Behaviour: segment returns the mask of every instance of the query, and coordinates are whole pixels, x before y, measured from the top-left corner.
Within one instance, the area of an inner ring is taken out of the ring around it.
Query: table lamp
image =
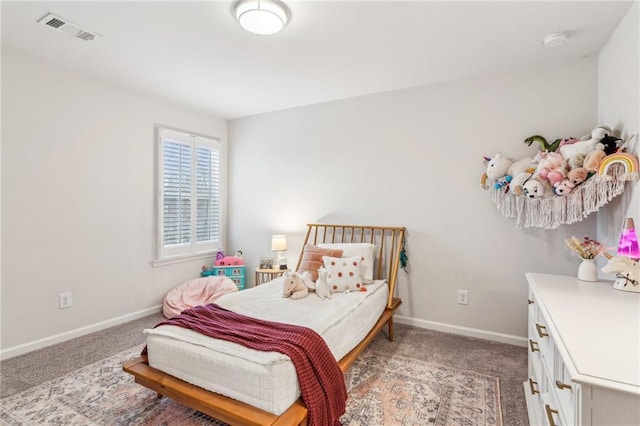
[[[283,270],[287,270],[287,260],[283,253],[287,250],[287,244],[285,235],[273,235],[272,239],[271,250],[277,252],[277,259],[278,269]]]
[[[620,256],[625,256],[637,261],[640,257],[640,249],[633,219],[631,218],[626,218],[624,226],[622,230],[618,246],[617,254]]]
[[[616,279],[613,285],[614,289],[632,292],[640,292],[640,265],[638,261],[640,258],[640,249],[633,219],[626,217],[623,229],[622,229],[618,246],[617,255],[620,260],[616,261],[616,258],[610,259],[609,263],[606,267],[608,271],[616,272]],[[623,261],[621,257],[630,259],[632,261]]]

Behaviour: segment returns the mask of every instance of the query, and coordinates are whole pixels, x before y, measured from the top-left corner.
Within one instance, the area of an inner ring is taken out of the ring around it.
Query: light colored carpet
[[[165,318],[159,312],[152,315],[100,331],[5,360],[0,361],[0,398],[4,398],[65,374],[106,357],[143,343],[145,338],[143,332],[144,328],[151,328]]]
[[[404,365],[428,365],[453,371],[464,371],[479,378],[488,376],[487,381],[499,378],[499,391],[497,383],[494,392],[500,394],[500,405],[495,401],[496,423],[500,425],[498,414],[501,407],[503,424],[511,426],[528,425],[526,409],[522,385],[527,376],[527,352],[525,348],[401,325],[396,325],[395,342],[389,342],[384,332],[375,339],[358,363],[373,359],[364,357],[376,356],[380,360],[392,357],[397,365],[403,365],[402,360],[411,360]],[[97,361],[103,357],[143,343],[142,329],[151,327],[163,318],[158,314],[141,320],[88,336],[1,362],[2,380],[1,385],[3,397],[13,395],[19,399],[19,393],[51,379],[74,371],[80,367]],[[149,410],[170,415],[182,416],[180,422],[188,418],[196,424],[211,424],[207,416],[187,414],[186,408],[165,398],[160,401],[155,401]],[[346,424],[370,424],[361,419],[376,415],[363,409],[382,403],[375,400],[376,394],[362,397],[372,403],[360,403],[360,409],[352,412],[351,417],[343,419]],[[110,386],[117,386],[120,380],[104,378],[104,383],[98,387],[93,398],[98,399],[110,392]],[[353,395],[365,388],[357,388],[356,382],[360,383],[368,374],[360,374],[355,382],[350,369],[346,376]],[[481,398],[487,400],[484,411],[491,412],[491,387],[486,387]],[[156,395],[134,384],[129,387],[141,393],[136,396],[144,399],[144,391],[153,400]],[[46,393],[52,395],[60,391],[61,387],[46,385]],[[120,409],[121,402],[113,403],[110,409],[113,414]],[[117,373],[115,378],[122,374],[119,365],[110,368]],[[408,396],[395,403],[406,407]],[[477,419],[463,424],[486,424]],[[409,379],[411,375],[396,373],[397,377]],[[4,408],[9,399],[4,398],[2,402]],[[428,406],[427,398],[423,398],[422,404]],[[435,422],[438,417],[427,417],[427,423],[432,418]],[[152,424],[163,424],[155,418]],[[459,404],[462,410],[469,409],[463,404]],[[167,411],[166,407],[175,405],[174,409]],[[90,424],[116,424],[95,422]],[[375,380],[372,373],[368,380]],[[177,424],[174,420],[165,424]],[[421,422],[405,424],[426,424]],[[127,424],[145,424],[140,422]],[[378,368],[385,368],[384,363]]]

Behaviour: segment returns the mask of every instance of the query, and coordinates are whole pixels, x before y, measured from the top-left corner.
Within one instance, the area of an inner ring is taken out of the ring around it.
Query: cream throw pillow
[[[341,249],[343,252],[342,256],[345,257],[362,256],[362,264],[361,273],[364,284],[369,284],[373,281],[374,271],[374,265],[376,254],[376,245],[369,243],[323,243],[318,245],[319,247],[335,249]]]
[[[361,275],[361,266],[362,260],[361,256],[347,257],[349,258],[342,257],[342,258],[323,256],[324,267],[327,269],[327,281],[331,292],[343,292],[347,290],[359,291],[364,285]]]

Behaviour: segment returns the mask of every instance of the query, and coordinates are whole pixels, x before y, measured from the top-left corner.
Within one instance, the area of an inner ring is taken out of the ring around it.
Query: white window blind
[[[191,135],[187,133],[169,129],[158,128],[160,152],[160,159],[159,236],[159,258],[164,259],[176,256],[194,255],[217,250],[221,247],[221,143],[215,139]]]

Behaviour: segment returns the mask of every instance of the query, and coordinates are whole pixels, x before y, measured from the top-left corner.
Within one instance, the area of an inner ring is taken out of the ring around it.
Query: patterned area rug
[[[395,355],[388,359],[388,354],[365,350],[345,375],[349,397],[347,411],[341,419],[345,425],[435,425],[439,426],[452,425],[501,425],[498,379],[466,370],[459,370],[410,358]]]
[[[347,411],[341,420],[344,425],[354,426],[421,425],[498,425],[502,424],[500,409],[498,379],[469,371],[455,369],[399,356],[392,356],[367,349],[345,375],[349,396]],[[134,383],[133,377],[122,371],[122,363],[138,355],[143,347],[139,346],[125,351],[0,401],[0,421],[2,425],[36,425],[45,424],[68,425],[180,425],[190,426],[223,424],[199,412],[179,404],[167,398],[157,399],[155,393]]]

